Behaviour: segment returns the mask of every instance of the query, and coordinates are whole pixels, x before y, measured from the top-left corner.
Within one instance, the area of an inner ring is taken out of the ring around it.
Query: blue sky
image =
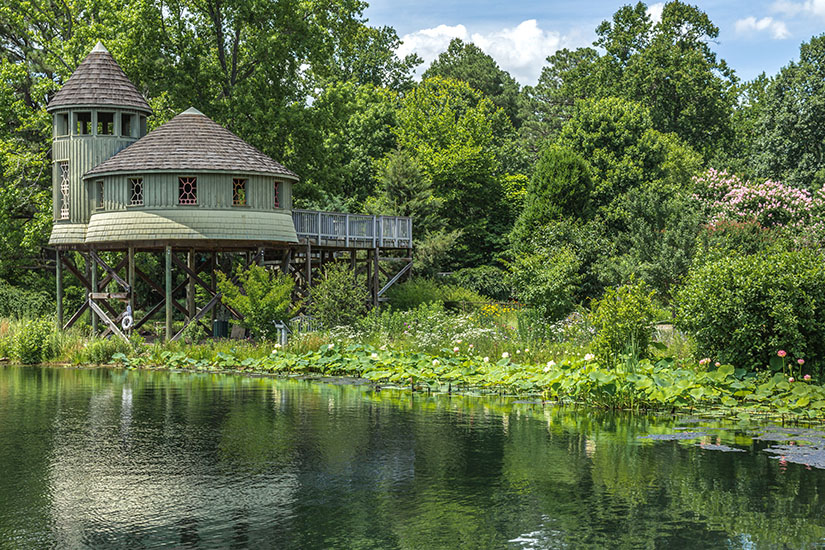
[[[590,45],[595,37],[594,29],[603,19],[609,19],[617,9],[628,2],[613,2],[598,0],[512,0],[508,2],[495,2],[487,0],[371,0],[365,13],[372,25],[391,25],[404,41],[399,53],[418,52],[425,60],[424,68],[442,51],[454,36],[476,43],[522,84],[534,84],[547,57],[557,49]],[[699,1],[693,3],[707,13],[721,31],[714,49],[745,81],[764,71],[770,76],[797,57],[800,44],[825,31],[825,0],[738,0],[734,1]],[[649,2],[648,7],[653,17],[660,13],[663,3]]]

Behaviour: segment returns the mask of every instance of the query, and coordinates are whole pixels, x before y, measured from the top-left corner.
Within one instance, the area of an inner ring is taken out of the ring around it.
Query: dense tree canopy
[[[33,287],[51,288],[45,245],[51,222],[51,123],[44,106],[96,43],[101,39],[153,108],[152,128],[192,105],[300,175],[295,205],[333,210],[409,215],[415,220],[416,270],[428,274],[468,267],[508,264],[517,283],[516,294],[554,319],[574,305],[599,296],[603,288],[636,277],[658,291],[659,300],[670,301],[699,257],[695,250],[714,226],[707,205],[697,204],[696,177],[711,167],[765,180],[782,179],[781,188],[791,195],[803,188],[813,197],[825,180],[825,35],[814,37],[801,46],[800,57],[779,72],[742,83],[713,49],[720,30],[701,9],[677,0],[664,4],[660,20],[653,20],[645,3],[623,6],[598,26],[592,47],[551,51],[537,84],[523,88],[478,45],[455,39],[416,81],[417,56],[398,57],[399,38],[392,27],[372,27],[364,18],[365,2],[312,0],[191,0],[115,2],[111,0],[77,0],[64,5],[22,1],[0,6],[0,106],[5,123],[0,130],[0,220],[5,230],[0,242],[0,278]],[[756,219],[748,230],[760,235],[778,224]],[[739,204],[734,186],[712,206]],[[820,239],[795,237],[792,246],[822,246]],[[805,235],[819,235],[821,226],[812,220]]]
[[[800,46],[800,61],[789,63],[765,88],[756,120],[756,138],[757,152],[755,158],[758,174],[764,177],[781,179],[798,187],[814,190],[821,188],[825,182],[825,102],[825,34],[813,38]]]

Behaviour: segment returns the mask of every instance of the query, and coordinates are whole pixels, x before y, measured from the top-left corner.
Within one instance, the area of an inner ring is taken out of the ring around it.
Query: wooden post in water
[[[60,250],[56,248],[56,297],[57,301],[56,314],[58,327],[62,329],[63,325],[63,281],[62,260]]]
[[[168,342],[172,337],[172,274],[172,248],[168,244],[165,248],[165,338]]]

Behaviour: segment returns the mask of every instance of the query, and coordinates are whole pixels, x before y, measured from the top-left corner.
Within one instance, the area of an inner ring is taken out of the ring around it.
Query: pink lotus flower
[[[804,359],[800,358],[798,360],[797,358],[797,363],[801,366],[805,364],[805,363]]]
[[[715,366],[718,367],[722,366],[721,365],[721,363],[717,361],[716,363],[715,361]]]
[[[782,358],[786,357],[787,353],[785,350],[779,350],[777,353],[778,356]]]
[[[803,378],[805,381],[809,381],[811,380],[811,376],[809,374],[805,374]]]
[[[790,383],[792,383],[796,380],[792,377],[789,377],[788,382]]]

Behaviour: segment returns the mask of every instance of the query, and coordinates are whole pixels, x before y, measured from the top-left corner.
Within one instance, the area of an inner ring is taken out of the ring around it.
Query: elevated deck
[[[300,241],[314,246],[338,248],[365,249],[385,248],[396,249],[412,249],[412,222],[409,217],[393,216],[377,216],[357,214],[336,213],[305,210],[293,210],[292,214],[296,233]]]

